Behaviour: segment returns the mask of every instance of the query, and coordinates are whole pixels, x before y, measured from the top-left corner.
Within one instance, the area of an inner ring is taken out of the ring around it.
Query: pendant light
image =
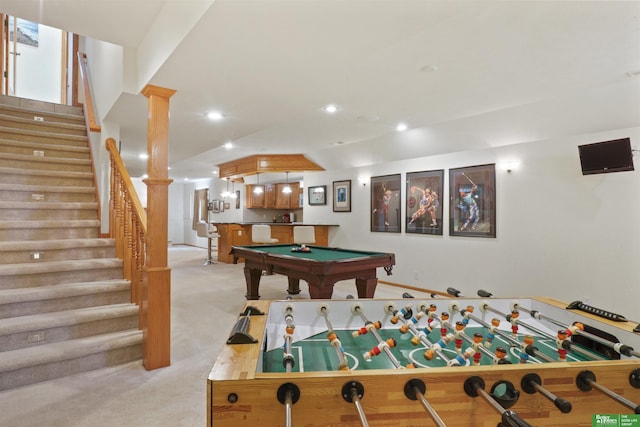
[[[289,184],[288,177],[289,172],[287,170],[286,175],[286,184],[284,188],[283,187],[282,192],[286,194],[290,194],[292,191],[292,190]]]
[[[257,183],[253,190],[254,194],[259,194],[263,193],[263,189],[259,182],[259,173],[256,173],[257,181]]]
[[[223,178],[226,180],[226,184],[227,186],[226,191],[224,191],[221,193],[221,197],[224,198],[226,198],[230,196],[229,187],[229,182],[228,178]]]
[[[232,190],[230,194],[230,198],[233,199],[237,199],[237,195],[235,191],[235,181],[232,181]]]

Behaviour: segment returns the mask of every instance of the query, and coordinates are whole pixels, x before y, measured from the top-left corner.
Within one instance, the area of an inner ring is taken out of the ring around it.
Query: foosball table
[[[207,399],[208,426],[370,426],[590,426],[612,414],[630,419],[629,427],[640,424],[640,389],[640,336],[632,322],[619,322],[581,311],[567,309],[567,304],[548,298],[501,299],[497,298],[435,298],[431,299],[405,299],[248,301],[209,375]]]

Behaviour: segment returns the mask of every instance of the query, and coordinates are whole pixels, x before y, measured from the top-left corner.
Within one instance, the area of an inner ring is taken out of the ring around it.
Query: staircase
[[[138,307],[130,302],[130,283],[123,279],[122,261],[115,258],[114,240],[100,238],[100,228],[88,140],[82,110],[78,108],[5,96],[0,96],[0,391],[50,379],[142,359],[142,332],[138,328]]]

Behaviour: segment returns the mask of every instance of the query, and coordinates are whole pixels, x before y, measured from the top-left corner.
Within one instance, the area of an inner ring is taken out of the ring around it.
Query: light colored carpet
[[[132,363],[0,392],[0,427],[28,427],[133,426],[201,427],[206,424],[206,379],[218,353],[227,339],[245,301],[245,285],[242,265],[218,264],[203,266],[207,250],[185,246],[176,246],[169,249],[169,263],[172,270],[172,344],[172,366],[147,372],[140,362]],[[287,280],[283,275],[263,276],[260,288],[261,299],[286,299]],[[346,281],[335,284],[334,298],[346,298],[348,294],[357,295],[353,281]],[[375,298],[401,298],[403,289],[379,284]],[[301,282],[302,293],[293,299],[305,299],[309,297],[306,283]],[[411,291],[417,298],[426,295]]]

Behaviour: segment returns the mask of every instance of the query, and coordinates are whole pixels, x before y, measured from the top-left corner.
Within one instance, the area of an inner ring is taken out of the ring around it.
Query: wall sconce
[[[504,162],[500,163],[501,168],[503,169],[509,174],[513,171],[518,169],[520,165],[520,161],[506,161],[508,162]]]
[[[368,181],[369,181],[369,177],[359,177],[358,180],[363,186],[366,186]]]

